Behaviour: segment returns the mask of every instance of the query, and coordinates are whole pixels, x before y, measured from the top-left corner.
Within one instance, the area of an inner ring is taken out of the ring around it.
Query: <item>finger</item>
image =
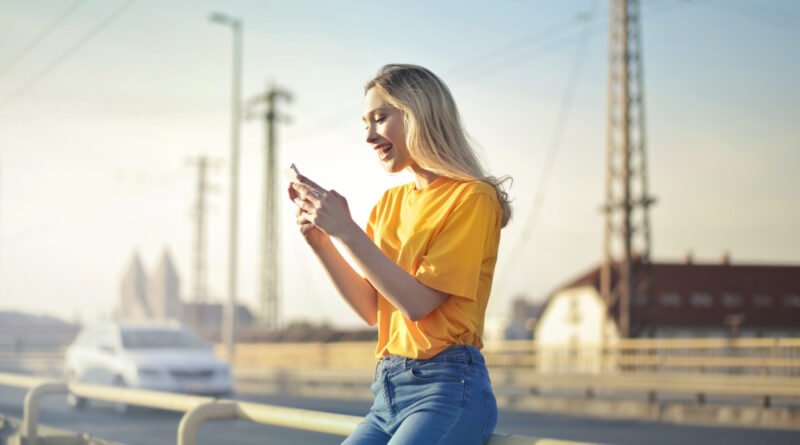
[[[295,205],[298,206],[299,209],[305,213],[309,213],[312,212],[317,209],[317,208],[314,203],[311,202],[307,200],[303,200],[298,198],[294,200]]]
[[[328,191],[316,183],[308,178],[302,175],[297,175],[297,180],[298,179],[299,183],[307,186],[314,191],[319,195],[321,195]]]
[[[302,198],[318,205],[321,199],[321,194],[317,192],[308,185],[299,183],[295,183],[295,190],[298,191]]]
[[[297,192],[294,187],[290,184],[288,188],[287,188],[289,199],[293,201],[298,197]]]
[[[312,225],[313,227],[313,223],[309,220],[309,218],[308,214],[304,214],[302,215],[297,217],[296,220],[297,224],[302,227],[302,226],[307,225]]]

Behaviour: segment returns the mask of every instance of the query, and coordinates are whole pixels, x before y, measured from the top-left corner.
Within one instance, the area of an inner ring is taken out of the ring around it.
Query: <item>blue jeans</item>
[[[430,359],[420,360],[393,355],[385,357],[378,363],[372,388],[375,400],[369,413],[342,445],[406,444],[411,445],[442,444],[477,445],[485,443],[491,435],[497,422],[497,408],[484,359],[476,348],[466,345],[456,345],[448,348]]]

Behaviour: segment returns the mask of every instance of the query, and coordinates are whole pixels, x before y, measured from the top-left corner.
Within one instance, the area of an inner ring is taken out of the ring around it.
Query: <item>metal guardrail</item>
[[[562,390],[575,391],[594,398],[601,393],[641,393],[650,401],[655,401],[658,395],[673,394],[692,395],[699,404],[709,396],[730,396],[753,397],[754,406],[757,399],[762,407],[768,407],[773,398],[800,398],[800,383],[798,379],[785,377],[682,375],[642,375],[544,374],[512,370],[491,368],[490,375],[496,394],[536,395],[545,391]],[[278,393],[289,393],[301,396],[308,394],[322,394],[327,390],[329,394],[338,394],[347,391],[349,397],[361,397],[368,398],[372,395],[367,390],[373,378],[372,373],[357,369],[346,370],[332,369],[298,369],[292,370],[270,369],[251,369],[236,369],[235,374],[237,387],[249,392]],[[357,392],[361,387],[365,391]]]
[[[714,339],[622,339],[612,344],[576,347],[542,345],[533,340],[488,342],[482,351],[490,369],[509,369],[543,374],[548,373],[649,375],[653,374],[778,376],[800,378],[800,338],[749,338],[733,339],[718,338]],[[236,343],[234,366],[244,368],[374,368],[374,342],[344,342],[336,343]],[[218,355],[224,355],[224,348],[217,347]]]
[[[349,435],[363,418],[360,417],[283,407],[162,392],[107,386],[60,382],[36,377],[0,373],[0,385],[24,388],[28,389],[24,404],[23,437],[25,445],[48,445],[39,443],[37,432],[39,399],[47,395],[72,393],[81,397],[175,411],[185,413],[179,425],[177,445],[196,445],[197,430],[204,421],[214,419],[244,419],[259,423],[339,435]],[[486,445],[595,445],[588,443],[543,439],[495,433]]]
[[[655,374],[780,376],[800,379],[800,338],[747,338],[735,339],[716,338],[712,339],[622,339],[613,344],[581,347],[545,346],[534,341],[510,341],[488,342],[482,351],[490,369],[526,371],[538,374],[602,374],[651,375]],[[272,369],[278,368],[351,369],[356,368],[375,369],[374,342],[304,343],[236,343],[233,367]],[[38,352],[28,353],[12,353],[0,352],[0,369],[9,372],[38,372],[59,365],[63,359],[63,354]],[[217,355],[224,356],[224,348],[217,346]]]

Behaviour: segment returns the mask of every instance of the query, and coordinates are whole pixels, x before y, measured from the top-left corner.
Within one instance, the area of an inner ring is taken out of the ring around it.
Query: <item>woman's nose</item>
[[[366,131],[366,142],[371,143],[377,139],[377,134],[375,130],[375,126],[371,124],[367,126]]]

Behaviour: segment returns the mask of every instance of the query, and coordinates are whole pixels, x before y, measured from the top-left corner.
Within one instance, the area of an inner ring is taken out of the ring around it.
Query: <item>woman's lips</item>
[[[377,149],[380,159],[383,160],[387,158],[390,154],[391,151],[393,147],[391,144],[386,144],[379,146]]]

